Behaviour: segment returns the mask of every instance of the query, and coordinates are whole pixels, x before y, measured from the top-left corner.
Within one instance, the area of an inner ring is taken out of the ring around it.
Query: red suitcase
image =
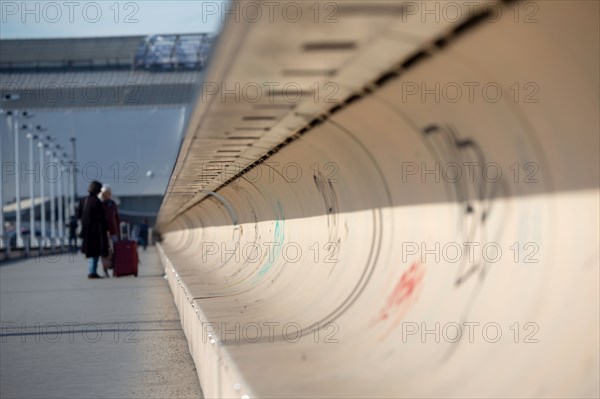
[[[137,277],[138,273],[138,265],[139,261],[136,241],[129,239],[129,225],[127,225],[128,235],[126,240],[121,240],[114,243],[114,261],[113,276],[118,277],[132,274]],[[121,237],[123,236],[121,230]]]

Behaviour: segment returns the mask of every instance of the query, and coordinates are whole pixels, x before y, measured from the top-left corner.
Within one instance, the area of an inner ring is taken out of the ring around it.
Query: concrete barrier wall
[[[407,72],[365,92],[265,160],[163,227],[162,256],[206,397],[334,397],[599,396],[599,150],[598,3],[539,2],[538,22],[515,24],[509,14],[431,53]],[[463,91],[456,102],[457,86]]]

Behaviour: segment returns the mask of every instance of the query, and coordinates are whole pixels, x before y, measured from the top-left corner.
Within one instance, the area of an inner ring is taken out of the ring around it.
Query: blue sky
[[[170,108],[113,110],[109,109],[63,111],[32,111],[34,117],[21,123],[45,126],[45,134],[51,135],[55,144],[60,144],[70,155],[71,151],[70,137],[77,137],[77,156],[81,172],[78,176],[78,194],[83,196],[91,180],[95,179],[111,185],[116,196],[145,194],[160,195],[164,193],[177,155],[183,131],[184,109]],[[0,119],[0,148],[2,162],[10,164],[14,161],[14,136],[10,131],[7,117]],[[5,166],[2,185],[5,204],[13,202],[15,195],[14,174]],[[19,152],[21,162],[29,162],[28,151],[28,141],[25,137],[25,132],[21,131]],[[22,177],[21,192],[26,198],[29,194],[29,175]],[[38,162],[39,152],[35,149],[34,163]],[[35,196],[39,195],[39,186],[35,184]],[[152,171],[152,177],[147,176],[148,171]]]
[[[225,9],[227,2],[218,0],[154,0],[130,1],[103,0],[97,1],[21,1],[0,0],[0,39],[81,37],[135,35],[181,33],[216,33],[221,25],[222,13]]]

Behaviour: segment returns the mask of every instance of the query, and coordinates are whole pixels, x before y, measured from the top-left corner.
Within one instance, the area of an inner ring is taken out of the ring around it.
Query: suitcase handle
[[[125,222],[121,222],[119,228],[119,238],[121,241],[124,240],[123,236],[123,227],[126,227],[126,232],[127,232],[126,236],[126,240],[130,240],[131,239],[130,232],[130,227],[129,223]]]

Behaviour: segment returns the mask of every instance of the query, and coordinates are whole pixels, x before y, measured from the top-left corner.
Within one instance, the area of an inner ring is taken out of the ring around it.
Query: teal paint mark
[[[284,235],[285,219],[284,219],[282,207],[279,200],[277,202],[277,209],[275,210],[276,216],[276,222],[274,234],[274,238],[273,242],[278,243],[275,247],[273,252],[273,256],[267,253],[267,261],[259,270],[257,275],[257,279],[263,277],[272,267],[275,261],[281,253],[283,247]]]

